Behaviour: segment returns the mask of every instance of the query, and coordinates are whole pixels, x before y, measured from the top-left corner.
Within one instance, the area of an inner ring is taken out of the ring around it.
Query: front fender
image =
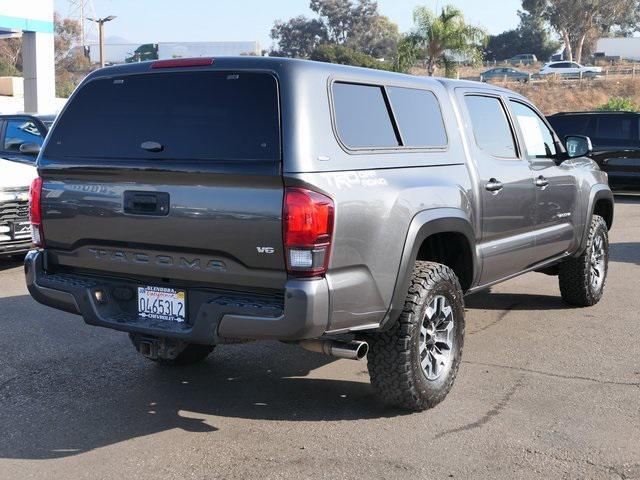
[[[586,201],[587,206],[585,223],[578,250],[576,252],[575,256],[581,255],[584,251],[587,245],[591,222],[596,204],[599,200],[606,200],[611,204],[612,218],[613,220],[613,214],[615,202],[613,194],[608,185],[602,184],[596,184],[591,188],[587,202]]]
[[[404,246],[398,273],[390,306],[380,326],[380,330],[388,329],[399,316],[403,309],[410,282],[410,276],[421,246],[425,239],[432,235],[440,233],[460,233],[464,235],[469,243],[473,262],[473,271],[472,276],[474,285],[481,269],[478,260],[474,230],[473,226],[467,214],[462,210],[455,208],[438,208],[422,211],[415,215],[410,224]]]

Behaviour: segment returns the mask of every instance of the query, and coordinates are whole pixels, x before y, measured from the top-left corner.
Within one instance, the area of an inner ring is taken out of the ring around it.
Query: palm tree
[[[450,5],[444,7],[439,15],[424,6],[417,7],[414,11],[414,19],[415,27],[414,31],[405,37],[402,42],[405,49],[403,56],[398,63],[407,64],[407,56],[423,57],[428,75],[432,77],[440,66],[444,67],[447,75],[455,71],[455,60],[461,58],[468,59],[475,63],[482,61],[482,47],[486,44],[487,34],[482,28],[466,24],[462,10]],[[405,48],[410,44],[412,49]]]

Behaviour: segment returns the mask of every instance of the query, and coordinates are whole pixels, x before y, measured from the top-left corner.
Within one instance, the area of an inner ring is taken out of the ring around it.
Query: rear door
[[[185,284],[196,282],[236,289],[251,288],[280,289],[286,280],[282,238],[282,184],[278,84],[274,75],[265,72],[219,71],[186,68],[97,78],[88,82],[73,97],[50,134],[38,167],[43,180],[43,226],[51,267],[145,279],[150,283],[163,282]]]
[[[557,256],[569,250],[575,238],[576,226],[575,222],[580,220],[576,217],[578,193],[577,177],[574,172],[573,162],[569,161],[557,164],[557,152],[553,132],[542,119],[541,115],[529,105],[520,100],[510,100],[510,108],[521,136],[524,152],[530,163],[534,176],[536,203],[535,220],[536,244],[531,256],[538,262]]]
[[[480,250],[483,261],[481,285],[493,282],[526,269],[531,263],[530,253],[535,243],[533,234],[535,203],[535,193],[532,174],[527,160],[520,158],[513,128],[508,117],[503,100],[500,96],[481,93],[459,93],[460,102],[466,106],[470,135],[470,147],[478,171],[482,204],[482,235]]]

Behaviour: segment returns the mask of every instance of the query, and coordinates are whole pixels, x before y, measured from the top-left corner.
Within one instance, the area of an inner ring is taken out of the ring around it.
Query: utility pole
[[[80,0],[80,29],[82,53],[85,54],[85,33],[84,24],[85,20],[84,11],[84,0]]]
[[[101,68],[105,66],[104,57],[104,23],[108,22],[116,18],[116,16],[110,15],[106,17],[99,19],[91,18],[87,18],[87,20],[97,23],[99,28],[99,46],[100,64]]]

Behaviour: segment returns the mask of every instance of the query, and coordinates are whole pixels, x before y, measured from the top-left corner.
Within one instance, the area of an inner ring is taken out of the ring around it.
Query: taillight
[[[42,178],[38,177],[33,180],[30,188],[29,201],[29,214],[32,231],[32,240],[35,247],[44,247],[44,237],[42,227],[41,202],[42,182]]]
[[[332,199],[324,195],[310,190],[299,188],[286,188],[283,213],[284,229],[284,242],[287,270],[290,274],[298,276],[317,276],[325,274],[328,266],[332,240],[334,217],[334,205]]]

